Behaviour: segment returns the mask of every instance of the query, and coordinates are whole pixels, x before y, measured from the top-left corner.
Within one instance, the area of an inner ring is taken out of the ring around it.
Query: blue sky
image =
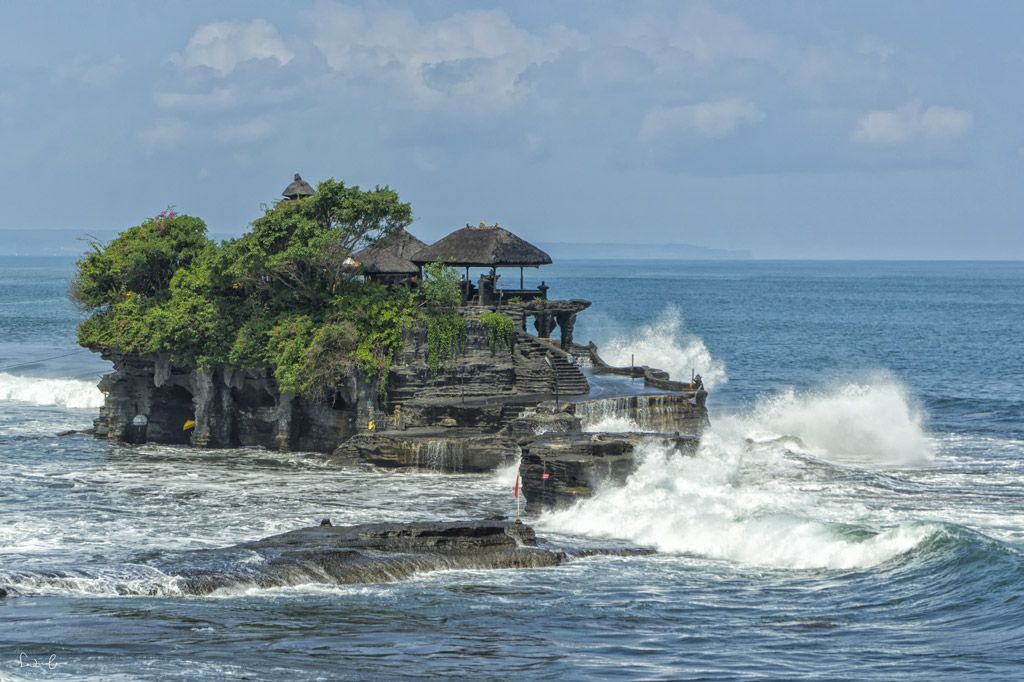
[[[331,176],[364,186],[388,183],[415,207],[414,232],[429,241],[468,222],[497,221],[533,241],[685,243],[750,251],[765,258],[1024,258],[1024,87],[1024,3],[902,2],[311,2],[4,2],[0,41],[0,127],[3,228],[100,230],[127,227],[169,205],[204,218],[214,232],[240,232],[299,170],[310,182]]]

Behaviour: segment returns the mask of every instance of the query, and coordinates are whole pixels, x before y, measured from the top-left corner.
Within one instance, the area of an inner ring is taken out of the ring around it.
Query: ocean
[[[22,595],[0,600],[0,679],[385,679],[439,677],[482,679],[1021,679],[1024,666],[1024,264],[991,262],[564,261],[528,274],[529,282],[547,281],[552,298],[587,298],[594,306],[578,316],[576,341],[595,340],[608,361],[660,366],[681,379],[700,372],[708,388],[712,424],[695,456],[681,458],[647,445],[639,469],[623,486],[606,488],[575,508],[529,518],[540,535],[559,547],[642,546],[658,550],[650,556],[591,557],[546,569],[430,572],[402,582],[353,586],[301,585],[262,590],[243,583],[205,597],[184,596],[165,567],[192,550],[237,544],[332,518],[335,523],[477,518],[514,512],[512,468],[480,476],[333,467],[302,453],[117,446],[85,436],[55,436],[61,431],[89,426],[102,400],[94,385],[108,365],[74,344],[79,313],[65,297],[73,259],[2,257],[0,261],[0,582]]]

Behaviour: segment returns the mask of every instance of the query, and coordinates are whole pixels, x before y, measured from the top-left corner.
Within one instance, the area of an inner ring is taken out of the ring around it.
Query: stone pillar
[[[215,447],[222,445],[217,437],[216,430],[220,424],[219,415],[219,404],[214,373],[212,369],[195,370],[192,374],[190,385],[193,398],[193,411],[195,424],[191,436],[191,443],[198,447]]]
[[[552,314],[545,312],[536,312],[534,315],[534,324],[538,337],[543,338],[550,338],[550,335],[554,328],[555,325]]]
[[[560,346],[563,350],[567,350],[572,346],[574,325],[576,320],[576,313],[568,312],[563,312],[555,314],[560,331]]]
[[[277,427],[274,440],[276,449],[280,451],[289,451],[293,450],[292,443],[293,403],[295,399],[295,395],[291,393],[281,393],[277,407],[276,422]]]

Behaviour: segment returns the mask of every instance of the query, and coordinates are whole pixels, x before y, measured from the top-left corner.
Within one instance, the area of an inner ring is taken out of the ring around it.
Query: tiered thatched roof
[[[421,250],[412,260],[416,263],[445,262],[455,266],[484,267],[532,267],[552,263],[551,257],[545,252],[498,225],[488,226],[482,224],[478,227],[467,226],[448,235],[432,245]]]
[[[416,274],[420,271],[418,267],[412,260],[422,249],[426,248],[426,244],[405,230],[401,230],[353,254],[351,258],[362,266],[363,273],[372,275],[383,274],[395,275]]]
[[[307,196],[312,196],[315,192],[311,185],[302,179],[299,173],[295,173],[293,181],[288,185],[282,193],[285,197],[292,200]]]

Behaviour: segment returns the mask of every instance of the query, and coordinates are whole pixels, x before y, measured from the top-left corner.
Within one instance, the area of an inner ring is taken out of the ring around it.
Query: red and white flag
[[[542,474],[542,481],[547,481],[550,477],[550,473],[546,471],[545,470]]]

